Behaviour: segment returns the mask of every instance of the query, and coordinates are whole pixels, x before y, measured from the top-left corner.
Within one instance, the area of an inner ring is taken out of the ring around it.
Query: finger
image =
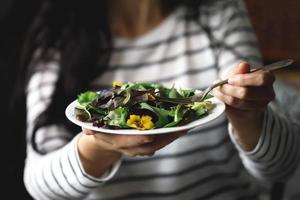
[[[149,146],[152,145],[152,147],[157,148],[161,148],[163,146],[167,146],[165,145],[169,144],[174,141],[180,137],[182,137],[182,136],[187,134],[187,131],[180,131],[182,132],[177,132],[169,134],[165,134],[159,135],[156,139],[154,143],[150,143]]]
[[[272,87],[243,87],[227,84],[226,84],[222,86],[218,88],[217,88],[220,92],[228,96],[232,96],[239,99],[246,100],[256,100],[269,101],[273,100],[275,96],[274,91]]]
[[[262,72],[243,74],[236,74],[229,77],[228,82],[230,84],[238,86],[263,86],[272,85],[275,80],[275,79],[274,75],[270,72],[264,71],[260,71]]]
[[[147,151],[142,149],[138,149],[134,148],[135,149],[130,148],[132,149],[121,149],[120,152],[121,153],[124,155],[125,155],[129,157],[144,156],[153,156],[155,154],[155,150],[151,151]]]
[[[250,70],[250,64],[246,62],[242,62],[237,65],[237,66],[230,70],[228,76],[229,74],[229,77],[236,74],[244,74],[249,72]]]
[[[126,148],[130,148],[140,146],[140,145],[152,142],[154,139],[154,135],[121,135],[107,134],[103,133],[101,134],[97,134],[95,135],[97,138],[102,140],[110,144],[115,148],[117,149]]]
[[[214,90],[214,96],[221,100],[222,101],[227,105],[241,110],[264,110],[267,105],[268,105],[269,101],[265,100],[267,101],[260,100],[262,101],[245,100],[242,100],[238,98],[232,96],[226,95],[219,90]]]
[[[145,155],[149,156],[153,155],[156,151],[162,148],[171,143],[180,137],[186,134],[188,132],[176,132],[178,133],[167,134],[158,136],[152,143],[145,144],[140,146],[128,149],[122,149],[122,152],[126,155],[131,157],[140,156],[145,156]]]
[[[82,129],[82,133],[86,134],[87,135],[94,135],[96,132],[89,129],[83,128]]]

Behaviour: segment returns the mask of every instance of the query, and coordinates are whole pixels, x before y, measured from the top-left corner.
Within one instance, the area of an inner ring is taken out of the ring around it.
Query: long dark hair
[[[80,1],[57,0],[48,0],[42,3],[37,15],[30,28],[24,44],[21,60],[22,67],[20,81],[20,86],[23,96],[25,96],[25,88],[29,79],[34,72],[38,70],[35,64],[37,62],[47,62],[56,58],[55,53],[60,52],[60,57],[58,61],[60,65],[59,77],[56,86],[51,102],[48,108],[37,118],[30,141],[34,149],[41,154],[35,143],[35,133],[41,127],[53,124],[60,124],[64,125],[74,133],[78,133],[80,129],[67,121],[64,115],[64,111],[67,104],[73,100],[77,94],[85,90],[88,86],[91,80],[106,70],[110,56],[112,47],[112,43],[107,16],[107,9],[106,1],[92,0],[84,2]],[[196,17],[197,9],[201,1],[199,0],[162,0],[163,8],[171,9],[181,4],[190,8]],[[38,49],[41,51],[37,56],[33,57],[34,52]]]

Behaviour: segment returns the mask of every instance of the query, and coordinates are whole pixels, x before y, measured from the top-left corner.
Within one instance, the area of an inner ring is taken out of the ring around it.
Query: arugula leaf
[[[183,120],[184,115],[186,112],[188,108],[181,104],[177,105],[175,110],[174,117],[174,121],[171,122],[165,125],[164,127],[172,127],[176,126],[179,122]]]
[[[177,125],[179,122],[180,121],[173,121],[163,126],[165,128],[173,127]]]
[[[122,128],[126,128],[128,127],[127,122],[128,115],[129,113],[127,109],[122,107],[120,107],[116,109],[109,112],[107,116],[103,119],[106,120],[106,124],[113,126],[117,126]]]
[[[91,91],[87,91],[83,93],[82,93],[79,95],[78,96],[77,100],[80,105],[86,108],[91,102],[99,96],[100,95],[96,92]]]
[[[179,104],[180,105],[177,105],[175,112],[174,121],[177,121],[175,122],[182,120],[183,118],[185,107],[183,105]]]

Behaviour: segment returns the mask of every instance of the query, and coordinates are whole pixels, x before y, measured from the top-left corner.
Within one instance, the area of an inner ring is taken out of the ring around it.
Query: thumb
[[[237,74],[244,74],[250,72],[250,64],[246,62],[242,62],[240,63],[235,67],[229,71],[229,76],[231,76]]]

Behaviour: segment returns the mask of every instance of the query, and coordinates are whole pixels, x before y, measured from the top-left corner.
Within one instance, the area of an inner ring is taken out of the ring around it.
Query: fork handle
[[[228,83],[228,79],[226,79],[221,81],[220,81],[214,84],[210,87],[211,89],[211,90],[215,88],[224,84],[227,84]]]
[[[290,65],[294,62],[292,59],[288,59],[284,60],[267,65],[259,67],[260,68],[253,69],[249,72],[251,73],[262,70],[271,71],[276,70],[281,68],[286,67]],[[222,85],[228,83],[228,79],[218,82],[210,87],[211,90],[214,89],[214,88]]]

